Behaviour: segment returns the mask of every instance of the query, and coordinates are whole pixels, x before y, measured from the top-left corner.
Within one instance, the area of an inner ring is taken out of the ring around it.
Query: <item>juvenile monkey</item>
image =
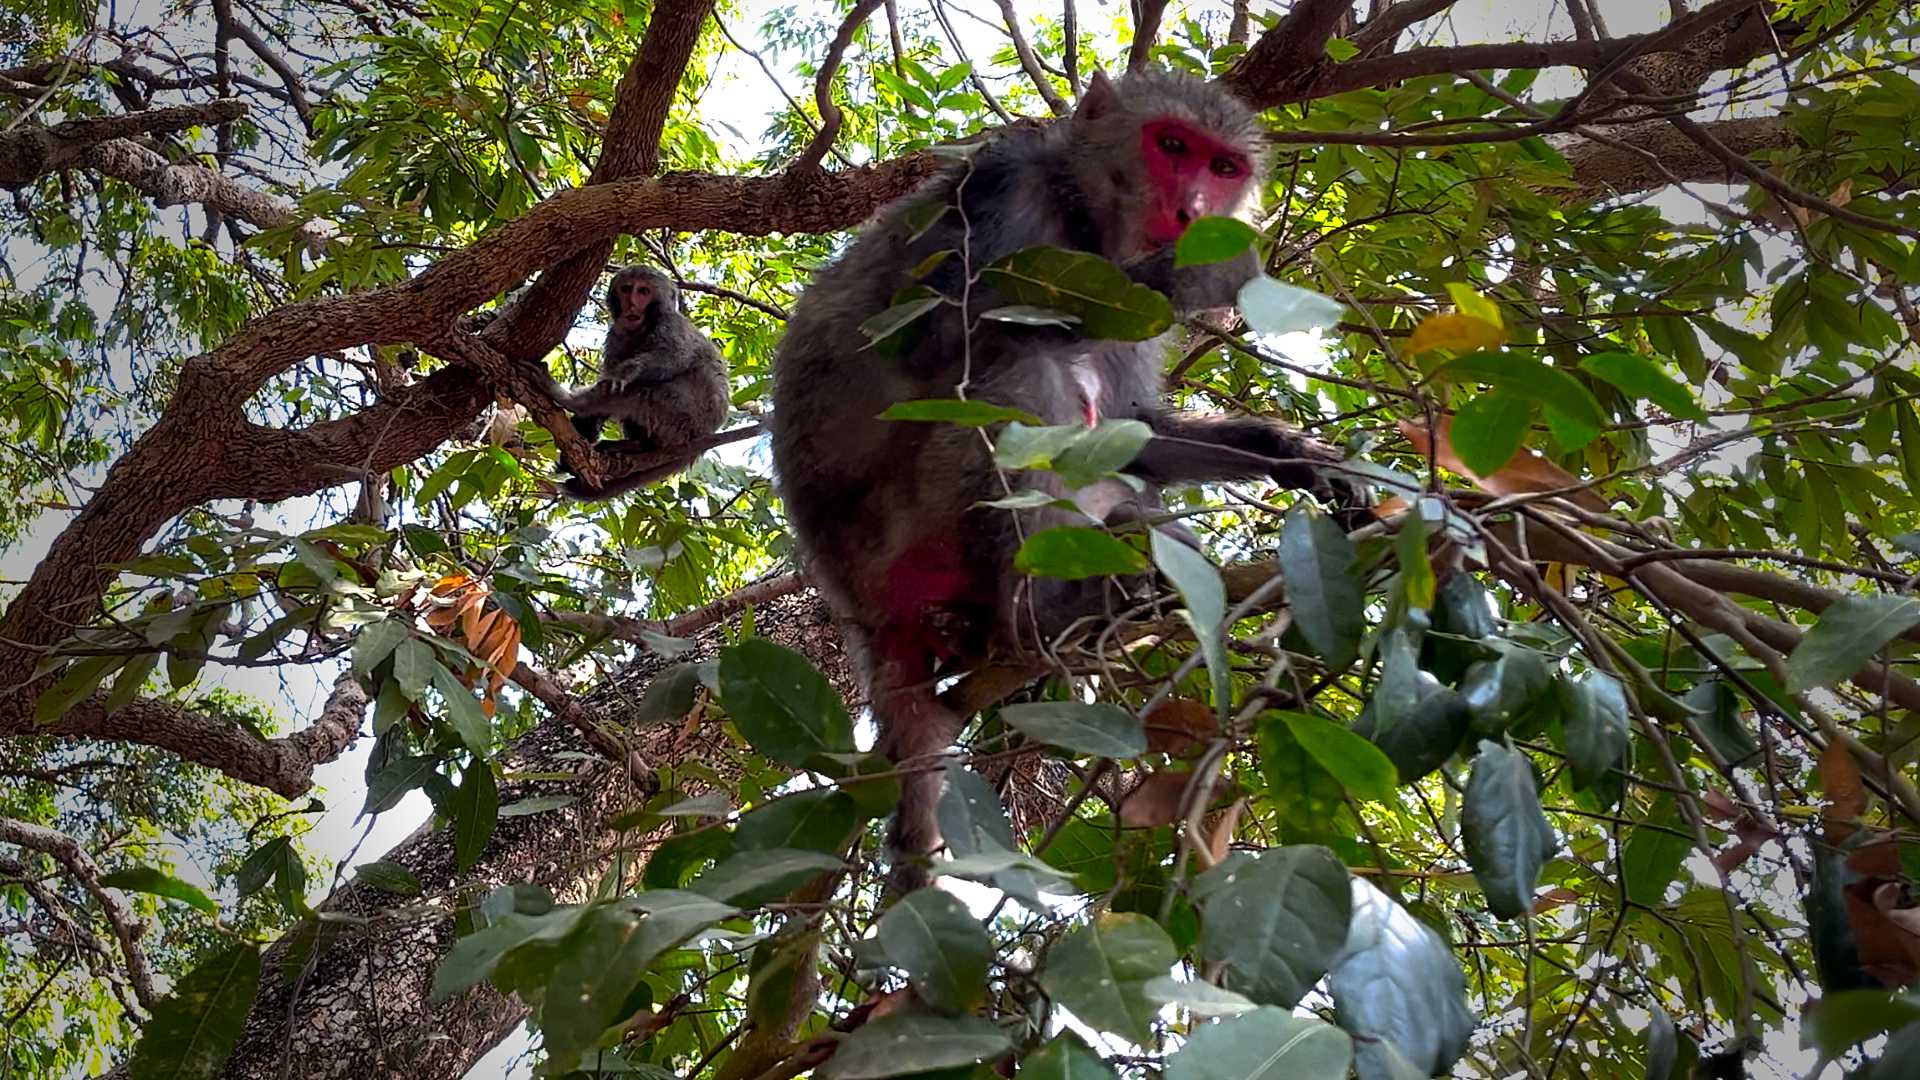
[[[616,420],[635,450],[684,446],[719,429],[727,414],[729,398],[726,366],[718,349],[679,308],[679,290],[671,279],[651,267],[635,265],[619,270],[608,288],[605,300],[610,323],[599,380],[592,386],[557,398],[574,413],[574,425],[586,439],[597,440],[604,424]],[[605,487],[591,488],[577,477],[566,480],[565,489],[575,498],[586,500],[608,499],[661,479],[664,471],[645,470],[609,480]]]
[[[1028,246],[1047,245],[1098,253],[1169,296],[1180,315],[1233,304],[1239,287],[1259,271],[1255,257],[1175,270],[1172,247],[1191,220],[1246,212],[1263,172],[1262,138],[1253,115],[1225,91],[1188,77],[1141,71],[1114,82],[1096,73],[1071,119],[1043,130],[1012,130],[889,209],[801,296],[775,358],[771,436],[776,477],[793,530],[815,578],[863,662],[884,753],[909,767],[893,829],[894,887],[905,891],[925,881],[918,859],[940,845],[934,810],[942,780],[934,765],[965,724],[933,691],[942,662],[1030,649],[1085,616],[1101,614],[1126,582],[1026,578],[1011,568],[1021,538],[1056,525],[1086,523],[1083,514],[1051,508],[1013,512],[976,505],[1006,494],[979,432],[957,426],[877,419],[895,401],[957,396],[1020,408],[1054,425],[1128,418],[1147,422],[1154,435],[1125,471],[1146,484],[1139,494],[1113,478],[1071,494],[1083,512],[1111,522],[1153,512],[1161,484],[1263,477],[1332,497],[1352,495],[1313,467],[1338,460],[1330,448],[1268,419],[1199,416],[1172,410],[1162,400],[1166,338],[1145,342],[1092,341],[1067,330],[977,319],[1006,301],[977,279],[967,291],[968,310],[944,304],[908,328],[909,341],[891,358],[869,347],[860,323],[884,309],[931,254],[953,251],[923,282],[958,301],[972,269]],[[1009,476],[1010,486],[1066,494],[1054,473],[1037,471]]]

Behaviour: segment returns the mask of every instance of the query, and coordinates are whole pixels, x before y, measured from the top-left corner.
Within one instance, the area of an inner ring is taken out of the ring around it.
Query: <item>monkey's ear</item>
[[[617,319],[621,316],[619,294],[616,283],[610,283],[605,291],[603,299],[604,305],[611,318]]]
[[[1102,69],[1096,69],[1083,92],[1073,115],[1076,122],[1085,122],[1097,120],[1121,107],[1118,91]]]

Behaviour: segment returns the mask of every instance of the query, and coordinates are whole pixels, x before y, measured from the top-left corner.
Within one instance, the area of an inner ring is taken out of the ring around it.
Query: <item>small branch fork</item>
[[[139,1003],[150,1011],[159,997],[154,985],[152,968],[139,940],[144,934],[145,926],[121,897],[101,884],[102,872],[92,857],[75,838],[57,830],[9,818],[0,818],[0,841],[50,857],[99,905],[121,949],[129,982]]]

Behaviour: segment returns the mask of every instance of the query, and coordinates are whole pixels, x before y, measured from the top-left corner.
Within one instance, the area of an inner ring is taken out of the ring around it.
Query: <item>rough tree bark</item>
[[[364,929],[346,930],[321,950],[295,991],[278,968],[290,952],[285,940],[269,949],[267,969],[244,1035],[222,1075],[233,1080],[280,1080],[284,1061],[291,1056],[302,1080],[354,1080],[403,1075],[409,1080],[455,1080],[517,1026],[526,1014],[522,1005],[485,985],[437,1007],[426,1001],[433,971],[455,937],[450,913],[456,904],[476,902],[486,887],[529,881],[546,887],[563,901],[578,901],[607,868],[606,847],[619,836],[608,829],[607,822],[638,800],[622,769],[607,761],[582,768],[581,755],[594,753],[574,726],[549,717],[499,756],[507,771],[577,772],[581,778],[571,783],[535,782],[502,785],[501,804],[538,795],[575,795],[579,800],[559,811],[502,819],[480,863],[466,874],[454,874],[450,830],[419,831],[383,856],[413,871],[434,898],[431,911],[414,917],[383,915],[398,905],[396,898],[359,884],[341,886],[318,909],[372,919]],[[858,685],[824,605],[811,591],[784,596],[754,609],[754,631],[808,656],[857,708]],[[648,760],[663,763],[690,756],[726,775],[728,735],[718,722],[689,731],[679,724],[632,732],[632,742]],[[587,703],[616,721],[666,663],[647,656],[594,693]],[[722,624],[701,631],[692,660],[711,656],[724,637]]]

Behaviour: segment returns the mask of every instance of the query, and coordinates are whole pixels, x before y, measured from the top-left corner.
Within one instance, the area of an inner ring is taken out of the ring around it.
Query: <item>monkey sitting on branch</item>
[[[605,299],[610,325],[604,347],[599,379],[589,388],[557,395],[555,399],[574,413],[573,423],[584,438],[594,442],[607,422],[619,422],[627,441],[603,445],[629,451],[660,450],[686,446],[717,431],[726,418],[729,402],[728,372],[720,351],[679,308],[679,289],[671,279],[651,267],[636,265],[618,271],[608,288]],[[591,487],[575,476],[564,483],[569,496],[583,500],[606,500],[657,481],[690,463],[682,461],[609,479],[602,487]]]
[[[1169,337],[1137,342],[1090,339],[1069,329],[979,318],[1008,301],[978,277],[978,269],[1025,247],[1048,246],[1098,254],[1124,267],[1132,279],[1169,295],[1178,316],[1231,305],[1260,267],[1250,250],[1227,262],[1174,268],[1173,244],[1200,215],[1249,215],[1264,169],[1263,138],[1252,113],[1224,90],[1190,77],[1142,72],[1114,82],[1096,73],[1071,119],[1044,130],[1010,130],[891,208],[814,281],[798,302],[774,361],[772,448],[776,477],[798,545],[862,663],[885,755],[908,768],[893,829],[893,887],[901,892],[926,882],[922,861],[941,844],[934,813],[943,777],[936,765],[966,723],[934,693],[943,662],[1030,652],[1083,618],[1110,610],[1119,590],[1143,583],[1028,577],[1013,570],[1021,539],[1052,526],[1136,520],[1159,509],[1162,484],[1263,478],[1353,505],[1353,491],[1316,468],[1339,460],[1336,451],[1274,421],[1175,412],[1163,400],[1163,370]],[[881,420],[879,415],[898,401],[962,397],[1023,410],[1054,426],[1125,418],[1147,423],[1153,435],[1125,470],[1139,485],[1109,478],[1069,494],[1052,471],[998,473],[982,433],[958,425]],[[946,300],[909,327],[895,356],[870,347],[861,323],[888,309],[917,273]],[[1012,511],[979,505],[1025,487],[1074,499],[1079,511],[1046,506]]]

